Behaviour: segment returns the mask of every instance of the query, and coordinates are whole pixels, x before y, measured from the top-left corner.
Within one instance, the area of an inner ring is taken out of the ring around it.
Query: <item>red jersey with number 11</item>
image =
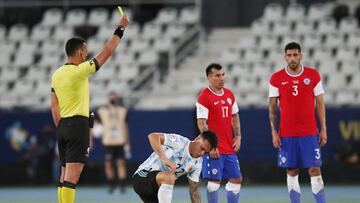
[[[317,70],[303,66],[300,73],[296,75],[291,74],[286,68],[274,73],[271,77],[269,85],[269,97],[278,97],[280,104],[280,129],[279,131],[280,137],[301,136],[305,136],[318,134],[314,105],[315,105],[315,96],[317,96],[324,93],[319,72]]]

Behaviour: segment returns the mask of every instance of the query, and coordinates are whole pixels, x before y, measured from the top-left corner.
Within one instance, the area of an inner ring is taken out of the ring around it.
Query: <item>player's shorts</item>
[[[156,175],[161,171],[150,171],[150,172],[142,170],[135,174],[134,173],[133,180],[133,187],[135,191],[145,203],[158,203],[158,196],[157,198],[159,187],[156,181]]]
[[[303,136],[289,137],[281,138],[281,147],[278,153],[278,166],[284,168],[300,168],[319,167],[322,165],[321,154],[321,150],[318,141],[318,135],[312,135],[310,136]]]
[[[207,154],[203,156],[202,171],[202,177],[206,179],[218,180],[234,178],[240,178],[241,174],[240,165],[236,154],[220,154],[218,159],[213,159]]]
[[[105,160],[124,159],[125,158],[124,147],[123,145],[116,145],[114,146],[105,146]]]
[[[89,118],[82,116],[73,116],[75,117],[61,118],[61,119],[57,128],[57,135],[59,154],[60,159],[62,166],[65,166],[65,163],[84,163],[88,159],[89,155]]]

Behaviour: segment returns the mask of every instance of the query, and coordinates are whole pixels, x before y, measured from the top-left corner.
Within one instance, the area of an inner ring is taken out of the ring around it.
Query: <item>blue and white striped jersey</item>
[[[201,172],[202,162],[202,157],[196,158],[191,157],[189,149],[190,140],[180,135],[176,134],[164,134],[165,139],[164,143],[162,147],[167,157],[175,163],[177,167],[175,175],[176,179],[181,176],[187,173],[187,177],[191,180],[195,182],[199,182],[199,177]],[[169,170],[167,166],[163,164],[158,155],[154,151],[148,159],[139,166],[135,173],[143,177],[146,177],[148,172],[153,171],[167,171]]]

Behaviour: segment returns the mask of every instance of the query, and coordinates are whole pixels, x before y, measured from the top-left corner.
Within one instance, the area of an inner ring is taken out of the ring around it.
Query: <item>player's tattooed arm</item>
[[[203,132],[208,130],[207,119],[203,118],[198,118],[197,120],[197,124],[200,132]]]
[[[232,126],[234,131],[234,135],[236,136],[240,136],[241,138],[241,131],[240,122],[240,118],[238,113],[234,114],[232,116]]]
[[[277,123],[277,99],[279,98],[275,97],[271,97],[269,100],[269,116],[270,124],[272,132],[277,131],[276,129]]]
[[[189,190],[191,201],[193,203],[200,203],[201,201],[201,197],[198,187],[199,187],[199,183],[197,182],[195,182],[189,179]]]
[[[274,148],[279,149],[281,145],[281,140],[278,134],[277,129],[277,99],[279,98],[275,97],[271,97],[269,101],[269,118],[271,127],[272,141]]]

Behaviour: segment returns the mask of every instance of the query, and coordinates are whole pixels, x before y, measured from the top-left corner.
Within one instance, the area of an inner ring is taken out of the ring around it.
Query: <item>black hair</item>
[[[201,133],[201,136],[205,139],[203,140],[207,140],[212,147],[212,148],[216,148],[218,145],[218,138],[215,132],[208,130],[209,131],[205,131]]]
[[[85,41],[84,39],[77,37],[75,37],[70,39],[66,42],[65,49],[67,56],[74,56],[77,51],[84,45]]]
[[[300,52],[301,52],[301,48],[299,44],[296,42],[292,42],[288,43],[285,47],[285,51],[284,49],[285,52],[288,50],[298,49],[299,51]]]
[[[223,67],[219,64],[215,63],[212,63],[208,65],[206,69],[206,76],[208,76],[212,71],[212,69],[221,70],[222,68]]]

